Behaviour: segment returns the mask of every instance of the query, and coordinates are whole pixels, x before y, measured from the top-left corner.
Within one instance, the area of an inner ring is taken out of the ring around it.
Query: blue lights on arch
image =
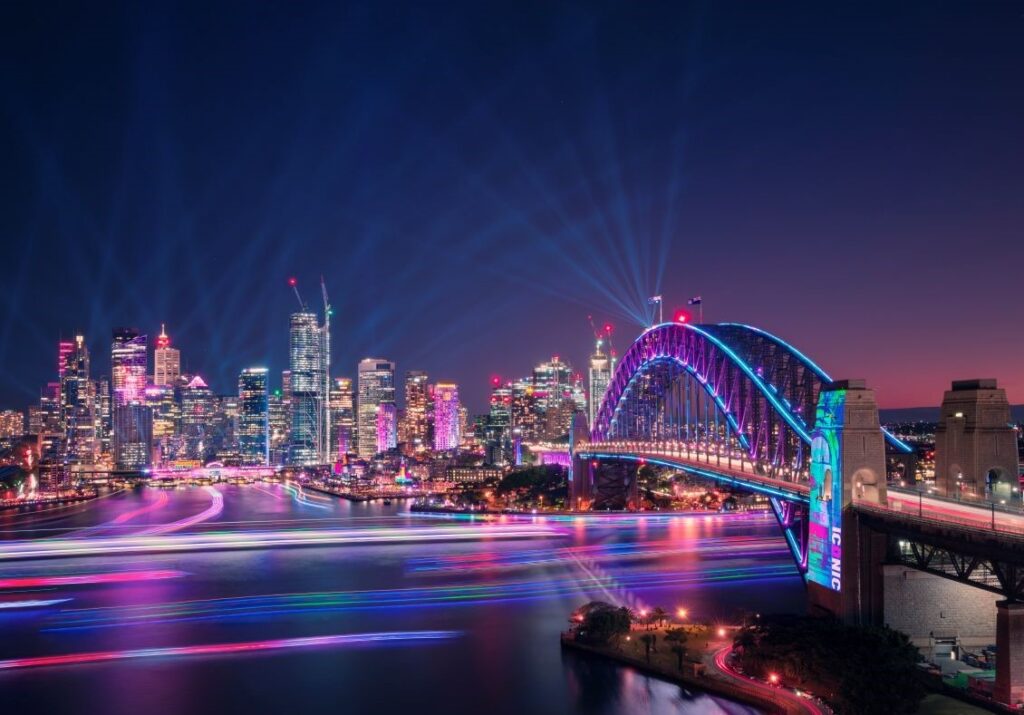
[[[814,373],[824,382],[833,382],[832,378],[816,363],[792,345],[777,336],[762,329],[742,323],[720,323],[724,327],[734,327],[752,332],[778,345],[798,359],[804,365]],[[898,451],[908,454],[913,452],[913,448],[902,441],[883,427],[882,431],[887,442]]]

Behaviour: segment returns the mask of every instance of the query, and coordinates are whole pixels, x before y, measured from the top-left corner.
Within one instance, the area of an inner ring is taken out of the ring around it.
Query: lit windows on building
[[[269,434],[267,368],[248,368],[243,370],[239,378],[239,397],[238,440],[241,462],[245,465],[267,465],[269,461]]]
[[[374,358],[366,358],[359,363],[358,372],[357,395],[357,450],[360,457],[367,459],[372,458],[378,451],[378,407],[384,403],[395,403],[395,385],[394,380],[395,364],[389,360]]]
[[[434,412],[434,450],[439,451],[445,451],[458,449],[460,445],[461,435],[459,394],[457,385],[453,383],[438,383],[434,388],[433,394]]]

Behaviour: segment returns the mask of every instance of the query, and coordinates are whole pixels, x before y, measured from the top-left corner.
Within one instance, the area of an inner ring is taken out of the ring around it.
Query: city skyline
[[[56,340],[80,334],[97,347],[117,325],[134,325],[151,338],[167,323],[187,369],[225,391],[243,366],[264,365],[278,375],[288,359],[280,331],[293,307],[285,280],[295,274],[308,301],[323,273],[335,305],[332,364],[349,376],[360,359],[373,354],[459,381],[465,403],[481,410],[491,375],[509,376],[556,353],[583,369],[592,346],[586,316],[613,323],[622,344],[640,332],[650,294],[664,294],[666,312],[702,294],[707,322],[736,321],[762,326],[811,354],[832,374],[867,378],[884,408],[935,404],[951,378],[997,377],[1014,403],[1024,402],[1024,378],[1016,366],[1024,345],[1015,281],[1024,257],[1017,172],[1024,146],[1015,122],[1024,104],[1012,73],[1021,55],[1015,15],[1003,5],[933,12],[891,7],[883,24],[872,13],[808,8],[796,24],[764,7],[738,25],[727,8],[628,10],[615,4],[503,10],[499,21],[481,8],[411,8],[400,23],[375,9],[350,22],[342,9],[317,8],[302,16],[266,7],[236,32],[231,17],[162,8],[183,21],[172,31],[111,5],[51,27],[46,14],[8,7],[5,25],[21,29],[4,48],[6,64],[27,69],[9,80],[3,114],[9,148],[0,227],[12,251],[0,267],[8,298],[0,315],[0,405],[28,404],[51,377],[41,358]],[[124,26],[139,44],[104,41],[108,26]],[[59,289],[31,277],[44,260]]]

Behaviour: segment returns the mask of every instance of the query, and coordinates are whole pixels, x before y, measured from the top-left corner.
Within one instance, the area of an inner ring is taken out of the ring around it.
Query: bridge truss
[[[811,435],[819,395],[832,379],[809,358],[784,341],[757,328],[738,324],[697,325],[665,323],[646,330],[622,356],[597,412],[586,444],[573,447],[576,453],[601,460],[651,461],[731,483],[768,496],[800,569],[807,567],[807,504]],[[887,449],[909,454],[910,448],[886,432]],[[604,479],[602,497],[609,488]]]

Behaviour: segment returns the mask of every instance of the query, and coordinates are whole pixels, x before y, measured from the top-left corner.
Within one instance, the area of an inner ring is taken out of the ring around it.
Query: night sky
[[[472,411],[483,411],[490,377],[526,375],[534,363],[557,352],[583,368],[593,340],[586,316],[614,323],[620,353],[642,327],[650,294],[664,293],[667,311],[702,294],[707,320],[753,323],[787,338],[837,377],[866,377],[885,407],[936,405],[951,379],[996,376],[1018,403],[1024,394],[1024,3],[655,3],[269,3],[166,3],[5,3],[0,12],[0,290],[0,407],[24,408],[56,374],[56,341],[83,331],[94,354],[94,376],[108,372],[111,328],[128,324],[155,336],[164,321],[188,371],[201,373],[218,392],[233,392],[240,368],[264,364],[277,372],[286,366],[288,315],[297,305],[285,281],[294,274],[307,301],[318,306],[321,273],[335,305],[334,375],[354,375],[357,360],[370,354],[397,360],[400,376],[409,368],[458,381]]]

